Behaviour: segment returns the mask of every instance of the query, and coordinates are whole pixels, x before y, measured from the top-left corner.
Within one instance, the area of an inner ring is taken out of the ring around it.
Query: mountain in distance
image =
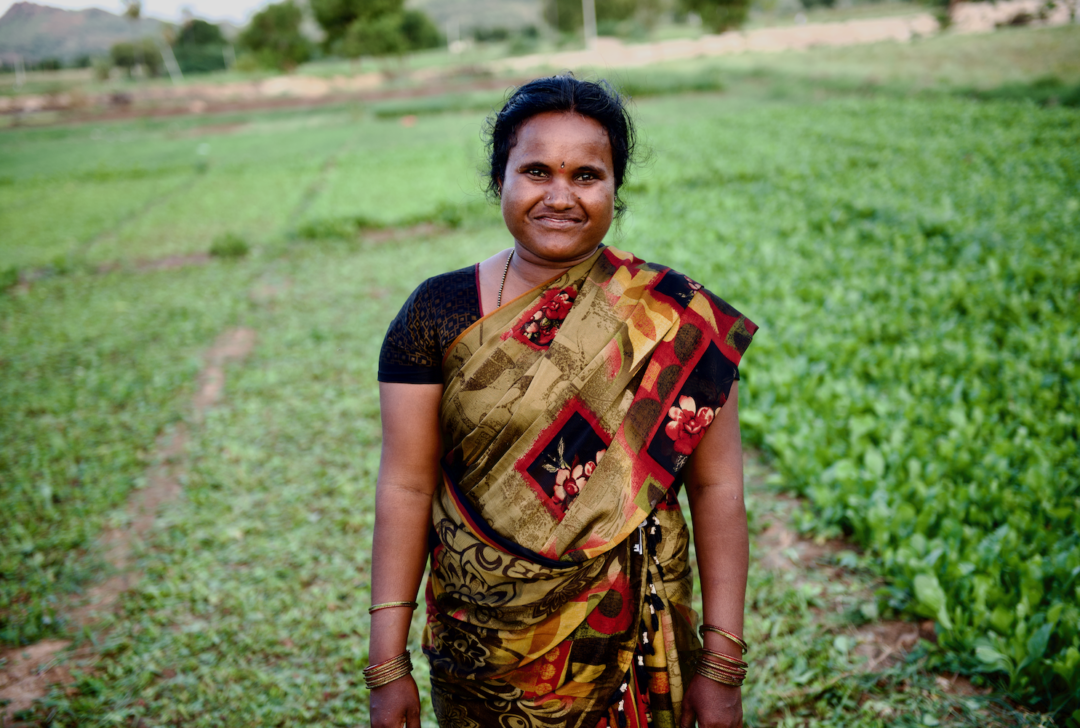
[[[67,10],[26,2],[16,2],[0,19],[0,58],[9,59],[18,54],[28,61],[37,61],[47,58],[70,60],[83,56],[105,55],[114,43],[161,34],[163,23],[159,20],[143,18],[134,27],[131,21],[121,16],[95,8],[77,11]]]

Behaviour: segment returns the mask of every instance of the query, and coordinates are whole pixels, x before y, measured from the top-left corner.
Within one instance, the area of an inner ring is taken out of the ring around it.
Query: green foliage
[[[137,42],[123,42],[114,44],[110,49],[110,58],[113,65],[125,69],[129,76],[137,66],[142,66],[150,75],[155,76],[159,75],[164,67],[164,63],[160,51],[154,41],[150,39],[144,39]]]
[[[179,66],[184,74],[203,73],[224,70],[226,66],[223,51],[227,43],[218,26],[199,19],[192,19],[183,25],[173,45],[173,51]]]
[[[614,27],[618,23],[635,19],[648,28],[655,25],[663,8],[660,0],[599,0],[595,3],[596,17],[598,26]],[[565,33],[575,33],[581,31],[583,24],[583,13],[581,0],[544,0],[543,9],[543,17],[551,26]]]
[[[750,5],[749,0],[680,0],[682,7],[687,11],[696,13],[701,17],[703,25],[714,32],[718,33],[738,29],[747,21]]]
[[[981,90],[972,90],[968,92],[973,97],[985,100],[1031,101],[1041,106],[1062,106],[1074,108],[1080,107],[1080,82],[1070,84],[1055,76],[1045,76],[1030,82],[1004,84],[993,89]]]
[[[0,292],[4,291],[18,284],[20,280],[20,273],[18,268],[14,266],[8,266],[0,271]]]
[[[748,438],[768,448],[785,479],[814,503],[802,525],[826,533],[848,533],[872,550],[892,584],[878,606],[935,619],[944,666],[996,675],[1017,696],[1052,710],[1077,710],[1080,679],[1080,504],[1075,473],[1080,472],[1080,371],[1071,352],[1080,351],[1080,261],[1075,254],[1075,231],[1080,223],[1080,153],[1073,141],[1080,132],[1080,115],[1070,110],[950,101],[871,101],[684,118],[649,140],[665,150],[654,172],[633,183],[627,245],[649,239],[653,257],[689,270],[763,325],[746,367],[747,404],[743,414]],[[688,105],[662,105],[668,114],[688,115]]]
[[[454,109],[454,97],[387,101],[371,108],[237,115],[203,128],[199,118],[7,131],[0,140],[3,266],[71,271],[0,298],[0,626],[8,643],[62,633],[60,601],[101,567],[93,542],[105,523],[124,523],[123,502],[144,477],[156,436],[184,414],[203,348],[224,328],[241,322],[260,331],[254,362],[229,371],[226,401],[195,434],[185,500],[169,510],[145,560],[146,576],[126,598],[97,664],[70,695],[58,688],[41,711],[59,725],[90,725],[140,716],[189,725],[362,723],[367,700],[352,682],[365,653],[367,555],[379,429],[374,374],[380,336],[409,290],[424,277],[479,260],[507,243],[505,230],[474,184],[482,114],[422,116],[407,128],[388,116]],[[824,536],[845,531],[867,547],[857,562],[884,571],[891,584],[855,599],[847,583],[807,584],[785,572],[751,574],[748,631],[760,648],[745,696],[753,724],[850,726],[1023,724],[1023,715],[987,722],[978,698],[938,697],[926,662],[1002,684],[1030,704],[1075,711],[1080,657],[1077,568],[1077,343],[1078,112],[1068,108],[964,99],[870,99],[800,103],[695,96],[637,104],[644,143],[655,152],[625,190],[632,211],[609,242],[692,274],[763,326],[744,364],[740,395],[746,439],[771,453],[780,481],[811,499],[799,525]],[[898,613],[933,618],[940,638],[891,672],[861,677],[846,627],[825,617]],[[268,253],[198,268],[85,276],[80,261],[127,261],[206,249],[206,242],[231,231]],[[1061,48],[1076,30],[1060,29],[887,46],[876,51],[918,76],[950,53],[1031,39]],[[461,230],[433,240],[356,241],[357,228],[399,226],[440,217]],[[669,85],[719,83],[710,63],[698,80],[655,69],[613,80],[639,96]],[[868,49],[829,49],[772,62],[865,65]],[[287,241],[285,232],[323,224],[324,244]],[[252,290],[282,290],[272,307],[258,307]],[[191,173],[199,148],[213,161],[204,175]]]
[[[222,46],[226,44],[226,40],[222,34],[219,26],[200,19],[195,18],[184,23],[177,35],[174,47],[199,46],[217,45]]]
[[[302,11],[292,0],[287,0],[268,6],[253,16],[249,24],[239,36],[239,44],[251,52],[262,66],[283,70],[291,70],[311,57],[311,42],[301,33]]]
[[[212,243],[209,250],[210,255],[214,257],[225,258],[240,258],[246,256],[250,251],[250,246],[244,238],[232,232],[228,232],[215,238]]]
[[[347,57],[355,58],[363,55],[374,56],[403,55],[408,49],[408,42],[402,31],[401,14],[387,14],[372,20],[357,19],[348,28],[341,44],[341,52]]]
[[[59,596],[101,572],[95,541],[110,512],[122,506],[132,488],[144,482],[147,459],[158,434],[179,418],[182,408],[178,398],[190,390],[202,347],[231,319],[240,300],[230,292],[240,283],[219,267],[148,275],[112,275],[104,286],[98,277],[78,276],[37,283],[28,294],[0,297],[0,454],[0,505],[5,517],[0,536],[0,640],[8,644],[25,644],[66,628],[58,614]],[[115,524],[122,525],[123,515],[114,513]]]
[[[402,14],[401,21],[401,31],[407,42],[410,50],[422,50],[436,48],[444,44],[444,39],[438,28],[429,16],[421,11],[407,8]]]
[[[407,10],[400,12],[388,13],[372,19],[358,18],[349,25],[339,47],[340,52],[347,57],[401,55],[409,51],[433,48],[442,44],[443,40],[438,29],[426,14],[416,10]]]
[[[311,9],[316,20],[326,33],[326,44],[328,48],[334,47],[345,38],[350,28],[359,21],[369,23],[385,16],[402,14],[405,0],[311,0]]]
[[[723,73],[719,68],[706,68],[691,73],[646,69],[624,71],[612,75],[611,80],[620,92],[634,98],[690,92],[714,92],[724,90]]]

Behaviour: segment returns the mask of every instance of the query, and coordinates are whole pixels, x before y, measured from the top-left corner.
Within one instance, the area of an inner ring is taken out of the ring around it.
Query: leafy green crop
[[[327,108],[322,112],[238,116],[213,129],[185,120],[5,132],[0,142],[0,216],[13,235],[0,242],[0,271],[64,265],[75,273],[0,297],[0,502],[6,518],[0,539],[0,609],[6,642],[24,642],[58,630],[50,609],[96,565],[92,539],[142,477],[156,434],[182,415],[202,349],[226,326],[248,323],[260,331],[259,352],[229,384],[229,405],[211,416],[196,443],[186,505],[171,512],[144,581],[128,600],[124,636],[111,645],[100,677],[85,677],[86,711],[140,710],[142,695],[179,721],[306,715],[341,721],[362,708],[347,678],[316,669],[322,662],[345,675],[364,648],[341,624],[354,614],[364,566],[369,535],[370,483],[377,426],[372,370],[384,325],[410,287],[427,275],[471,262],[508,243],[494,208],[484,206],[478,178],[480,115],[422,116],[411,126]],[[938,630],[937,665],[998,678],[1025,702],[1066,713],[1080,709],[1080,535],[1079,371],[1080,112],[997,101],[908,99],[756,104],[697,96],[644,101],[636,109],[652,161],[632,174],[627,196],[632,211],[608,241],[695,276],[763,326],[743,366],[743,414],[748,440],[767,449],[786,483],[809,498],[803,529],[853,535],[891,581],[872,610],[933,618]],[[226,232],[241,235],[253,250],[244,259],[183,270],[86,275],[74,263],[153,258],[167,253],[202,252]],[[434,220],[454,232],[436,241],[356,242],[357,230]],[[263,309],[247,294],[266,274],[288,291]],[[786,651],[768,659],[787,676],[824,664]],[[236,700],[259,686],[274,688],[264,707]],[[795,645],[784,619],[769,619],[771,635]],[[227,646],[233,641],[266,661],[254,667]],[[49,224],[48,213],[65,203],[72,213]]]
[[[763,326],[745,364],[747,399],[743,420],[753,441],[766,445],[782,474],[814,503],[804,527],[845,531],[870,548],[893,583],[882,604],[934,619],[951,666],[1004,675],[1013,692],[1047,707],[1077,709],[1080,680],[1080,360],[1080,261],[1076,238],[1080,217],[1080,113],[1025,105],[876,101],[732,112],[704,101],[692,106],[661,103],[642,108],[657,162],[634,182],[633,215],[623,234],[626,246],[692,272]]]

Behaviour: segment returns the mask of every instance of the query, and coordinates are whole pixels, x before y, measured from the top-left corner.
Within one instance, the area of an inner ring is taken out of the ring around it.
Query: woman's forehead
[[[608,165],[612,165],[612,151],[606,128],[593,118],[570,112],[546,112],[529,118],[517,131],[515,143],[509,154],[514,157],[540,155],[545,156],[552,155],[579,158],[583,156],[598,157]]]

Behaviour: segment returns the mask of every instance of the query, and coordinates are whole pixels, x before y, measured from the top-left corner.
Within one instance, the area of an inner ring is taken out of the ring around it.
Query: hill
[[[134,29],[131,22],[121,16],[95,8],[77,11],[67,10],[26,2],[17,2],[0,19],[0,57],[19,55],[31,61],[54,57],[69,60],[80,56],[105,54],[114,43],[138,37],[160,34],[163,22],[152,19],[142,19]]]

